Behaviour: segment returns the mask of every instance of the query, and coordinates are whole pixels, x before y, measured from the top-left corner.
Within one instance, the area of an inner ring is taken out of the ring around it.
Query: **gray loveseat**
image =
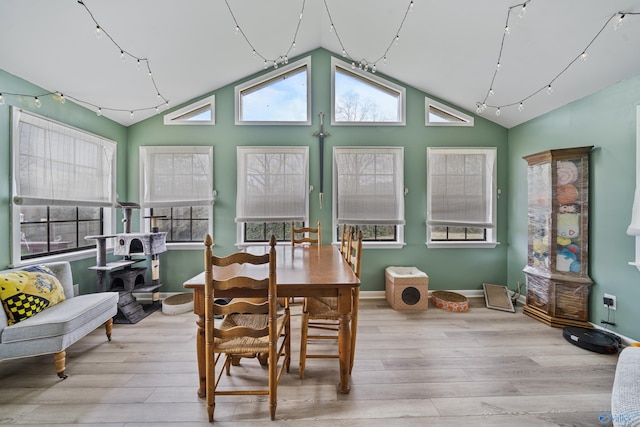
[[[106,292],[74,296],[74,285],[71,268],[69,262],[54,262],[41,264],[50,268],[64,288],[65,300],[42,311],[29,318],[8,326],[8,319],[4,310],[0,308],[0,360],[17,358],[47,354],[53,354],[56,372],[60,378],[66,378],[65,369],[66,349],[71,345],[105,323],[107,337],[110,342],[113,318],[117,314],[118,292]],[[13,270],[3,270],[1,274]]]
[[[640,427],[640,347],[627,347],[620,353],[616,369],[614,383],[612,393],[611,409],[613,425],[617,427]]]

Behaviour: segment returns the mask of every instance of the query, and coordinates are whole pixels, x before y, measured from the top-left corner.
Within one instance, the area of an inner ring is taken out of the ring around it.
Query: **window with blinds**
[[[427,148],[427,244],[434,244],[440,242],[495,242],[496,208],[496,148],[446,148]]]
[[[404,223],[404,151],[402,147],[333,147],[334,171],[333,195],[334,199],[334,229],[338,230],[342,224],[353,225],[363,230],[364,241],[378,241],[403,243],[402,227]]]
[[[158,216],[159,231],[167,232],[167,243],[202,242],[207,233],[212,233],[212,217],[215,192],[213,185],[213,148],[209,146],[142,146],[140,150],[140,203],[146,215]],[[150,229],[150,224],[146,223],[145,229]]]
[[[261,230],[273,230],[286,229],[291,221],[304,223],[308,221],[309,168],[308,147],[237,147],[237,186],[236,219],[238,226],[239,242],[244,243],[262,241]],[[285,232],[276,234],[280,240],[284,240],[286,236]]]
[[[95,241],[84,237],[108,233],[114,227],[112,211],[108,209],[115,204],[116,142],[101,137],[17,108],[12,108],[12,142],[13,146],[12,169],[13,180],[12,196],[13,234],[12,257],[14,266],[25,260],[82,251],[95,247]]]

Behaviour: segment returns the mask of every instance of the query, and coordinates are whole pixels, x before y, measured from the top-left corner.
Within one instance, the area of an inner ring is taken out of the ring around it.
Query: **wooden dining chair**
[[[316,340],[321,341],[338,339],[339,314],[337,304],[337,297],[308,297],[304,299],[302,314],[299,372],[300,378],[304,378],[304,372],[307,358],[339,358],[338,353],[310,353],[306,350],[310,340]],[[349,263],[357,277],[360,278],[362,263],[362,231],[359,231],[357,239],[353,238],[354,231],[352,226],[347,253],[345,261]],[[349,373],[351,373],[354,363],[358,318],[359,294],[359,286],[352,289],[351,328],[351,363],[349,367]],[[309,334],[310,329],[329,331],[328,332]]]
[[[343,224],[342,232],[341,237],[341,241],[340,252],[346,260],[349,253],[350,239],[353,233],[353,226],[349,226],[348,229],[346,224]]]
[[[305,227],[299,228],[295,228],[294,222],[291,222],[291,241],[292,245],[301,244],[315,244],[319,246],[322,245],[322,238],[321,223],[319,220],[317,223],[317,228]]]
[[[320,221],[317,222],[317,228],[305,227],[299,228],[295,228],[295,224],[292,220],[291,225],[291,242],[292,246],[303,244],[314,244],[319,246],[322,244],[322,240],[321,236],[322,234]],[[291,296],[289,300],[291,304],[295,304],[295,298]]]
[[[205,241],[205,341],[206,367],[206,405],[210,423],[213,421],[216,395],[268,395],[271,420],[275,419],[277,400],[277,386],[285,370],[289,372],[290,362],[290,314],[288,303],[283,310],[278,311],[276,279],[276,236],[271,236],[269,253],[262,255],[255,255],[244,252],[238,252],[225,257],[218,257],[212,254],[212,238],[207,234]],[[268,375],[266,381],[262,380],[259,389],[257,385],[248,387],[227,385],[226,381],[221,382],[224,371],[230,377],[232,360],[240,356],[244,357],[248,355],[261,355],[261,363],[268,365]],[[216,295],[233,298],[226,304],[216,304]],[[215,320],[216,315],[224,316],[222,320]],[[252,271],[250,275],[242,272],[248,270]]]

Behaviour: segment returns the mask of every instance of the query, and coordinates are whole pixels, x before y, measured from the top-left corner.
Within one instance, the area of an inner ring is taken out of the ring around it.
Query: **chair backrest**
[[[347,259],[349,252],[350,243],[353,232],[353,226],[349,226],[348,230],[346,224],[343,224],[341,239],[340,251],[344,258]]]
[[[349,240],[348,255],[346,259],[349,264],[358,278],[360,277],[361,271],[362,249],[362,245],[363,235],[361,229],[358,233],[357,239],[354,239],[354,230],[352,226],[351,228]]]
[[[212,239],[208,234],[205,239],[205,322],[213,322],[215,315],[225,315],[233,313],[254,314],[269,314],[269,326],[254,329],[246,326],[230,329],[225,331],[212,327],[214,338],[228,338],[244,336],[256,338],[269,335],[276,328],[271,326],[275,320],[277,313],[276,265],[275,236],[271,236],[269,253],[262,255],[256,255],[243,252],[237,252],[225,257],[218,257],[212,254]],[[231,299],[228,303],[220,304],[215,301],[219,298]],[[248,267],[244,264],[250,264],[259,268]]]
[[[295,228],[294,222],[291,222],[291,241],[292,245],[307,243],[312,244],[317,244],[319,247],[322,243],[321,236],[322,236],[321,227],[321,223],[319,220],[317,223],[317,228],[306,227],[300,228]]]

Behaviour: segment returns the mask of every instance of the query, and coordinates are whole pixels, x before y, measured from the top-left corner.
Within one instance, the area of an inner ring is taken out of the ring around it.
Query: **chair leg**
[[[207,410],[208,414],[209,422],[213,422],[214,417],[215,403],[215,401],[213,404],[209,405],[207,405]]]
[[[286,372],[288,373],[290,372],[291,356],[291,331],[290,310],[288,306],[285,310],[287,311],[287,316],[289,316],[289,322],[285,326],[285,350]]]
[[[303,311],[302,315],[301,334],[301,338],[299,360],[299,376],[302,380],[304,377],[304,373],[306,361],[307,347],[308,334],[309,314]]]
[[[106,335],[108,339],[108,341],[111,341],[112,330],[113,326],[113,318],[111,318],[105,323],[105,327]]]
[[[228,376],[230,376],[230,371],[232,363],[232,362],[234,359],[234,355],[227,355],[225,359],[223,369],[225,369],[227,377]],[[234,366],[239,366],[239,360],[238,358],[238,363]]]
[[[68,378],[65,372],[66,357],[66,353],[63,349],[63,351],[53,354],[55,367],[58,376],[62,379]]]
[[[356,341],[358,318],[359,296],[359,289],[354,287],[353,294],[352,310],[351,333],[351,351],[349,372],[350,376],[352,371],[354,364]]]
[[[278,354],[279,350],[277,346],[277,339],[275,344],[270,346],[268,356],[269,360],[268,367],[268,374],[269,402],[271,421],[275,420],[275,416],[277,403],[277,396],[278,374]]]

